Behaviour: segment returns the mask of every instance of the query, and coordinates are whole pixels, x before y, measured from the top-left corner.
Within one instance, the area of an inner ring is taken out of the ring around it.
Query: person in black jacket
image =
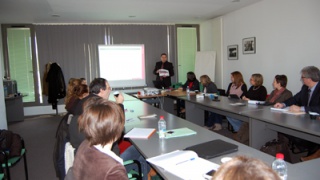
[[[178,89],[185,91],[186,91],[187,87],[189,87],[189,90],[192,91],[197,91],[195,90],[199,91],[200,89],[200,84],[196,77],[196,76],[193,71],[192,73],[191,71],[187,73],[187,80],[184,85],[180,88]],[[181,114],[185,113],[185,101],[181,100],[180,101],[180,105],[179,103],[180,107],[178,108],[182,109],[180,111]]]
[[[320,114],[320,71],[317,67],[313,66],[306,66],[301,71],[301,80],[303,85],[300,91],[295,95],[282,103],[277,103],[273,106],[276,108],[282,108],[289,107],[289,110],[295,112],[304,112],[308,113],[311,112],[315,112]],[[284,135],[287,137],[298,147],[301,149],[307,149],[308,153],[307,157],[302,157],[301,160],[304,161],[309,160],[320,157],[320,145],[312,142],[295,137],[288,135]]]
[[[195,72],[191,72],[191,71],[187,73],[187,80],[183,86],[182,87],[184,91],[188,88],[186,87],[189,86],[190,91],[200,90],[200,88],[199,84],[200,84],[196,77],[197,76],[193,73]]]
[[[171,85],[171,77],[174,76],[174,71],[172,63],[168,62],[167,59],[167,55],[166,53],[162,53],[161,56],[161,61],[157,62],[153,71],[154,74],[157,75],[156,80],[163,88],[169,88]],[[160,69],[164,69],[169,71],[169,76],[159,76],[159,70],[162,70]]]

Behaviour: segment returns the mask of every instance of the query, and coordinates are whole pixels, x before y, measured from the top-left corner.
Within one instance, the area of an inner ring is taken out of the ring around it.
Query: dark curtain
[[[99,44],[145,44],[146,72],[147,86],[153,86],[152,81],[155,77],[152,72],[156,62],[160,60],[160,53],[168,53],[168,60],[174,64],[175,71],[177,75],[176,49],[175,38],[176,40],[175,25],[35,25],[35,31],[37,47],[39,70],[42,79],[45,69],[45,65],[49,62],[56,62],[61,65],[64,75],[66,84],[70,78],[76,78],[85,77],[89,83],[94,78],[99,76],[98,57],[98,53],[97,48]],[[47,100],[47,96],[43,96],[43,101],[46,105]],[[172,83],[176,82],[177,76],[173,76]],[[59,104],[63,104],[62,100]]]

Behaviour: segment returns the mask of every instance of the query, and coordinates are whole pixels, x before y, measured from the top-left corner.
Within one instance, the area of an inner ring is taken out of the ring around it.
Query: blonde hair
[[[262,86],[263,84],[263,76],[261,74],[257,73],[256,74],[252,74],[252,77],[255,83],[254,87],[255,86]]]
[[[266,165],[265,163],[260,160],[243,156],[236,156],[229,161],[220,166],[221,167],[217,170],[212,178],[212,180],[262,180],[280,180],[280,178],[277,173],[272,170],[270,166]]]
[[[202,75],[200,78],[200,82],[205,86],[210,83],[212,82],[209,76],[207,75]]]

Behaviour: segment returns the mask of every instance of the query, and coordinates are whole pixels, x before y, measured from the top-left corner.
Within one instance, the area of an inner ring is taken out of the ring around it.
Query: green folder
[[[178,137],[188,136],[192,135],[197,134],[197,132],[192,130],[188,128],[177,128],[179,129],[174,129],[168,130],[166,131],[166,135],[165,139],[173,138]]]

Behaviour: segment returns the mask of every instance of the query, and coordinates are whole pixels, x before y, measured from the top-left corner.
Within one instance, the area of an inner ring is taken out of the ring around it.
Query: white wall
[[[4,94],[3,83],[1,82],[0,85],[0,129],[7,129],[6,110],[4,96]],[[2,43],[0,43],[0,71],[1,79],[2,81],[2,79],[4,75],[3,68],[3,53],[2,48],[3,50]],[[2,42],[2,36],[0,36],[0,42]],[[1,33],[1,28],[0,30],[0,35]]]
[[[33,106],[31,107],[24,107],[24,116],[30,116],[41,115],[52,114],[56,114],[56,110],[51,108],[53,107],[51,106]],[[65,105],[64,104],[62,105],[58,105],[58,111],[59,115],[61,113],[66,113]]]
[[[320,48],[320,13],[319,9],[320,5],[320,0],[265,0],[225,15],[222,17],[223,23],[223,29],[221,34],[223,35],[222,44],[223,51],[222,64],[223,72],[215,76],[223,79],[223,86],[225,89],[230,81],[230,73],[238,69],[244,76],[245,81],[249,86],[249,79],[252,73],[261,73],[264,77],[264,82],[269,94],[272,90],[272,83],[273,79],[276,74],[286,74],[289,80],[287,88],[294,93],[299,91],[301,87],[300,76],[300,70],[305,66],[313,65],[319,67],[320,53],[319,46]],[[242,39],[248,37],[256,37],[256,54],[242,55]],[[226,47],[237,43],[239,47],[239,60],[227,60],[227,55]],[[208,47],[212,51],[210,43],[206,43],[204,49]],[[203,40],[208,34],[200,34]],[[211,29],[201,24],[200,28]],[[201,31],[206,33],[206,30]]]
[[[200,25],[200,51],[214,51],[216,52],[216,56],[215,73],[214,79],[212,79],[216,84],[219,88],[224,88],[223,85],[223,80],[221,74],[223,73],[222,54],[223,56],[222,49],[222,18],[217,18],[215,19],[204,22],[203,21]]]

